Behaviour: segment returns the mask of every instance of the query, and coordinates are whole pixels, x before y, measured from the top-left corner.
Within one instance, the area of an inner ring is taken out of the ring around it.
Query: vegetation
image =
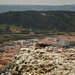
[[[0,33],[27,33],[31,30],[32,31],[39,32],[37,33],[42,32],[42,30],[45,32],[74,32],[75,30],[75,11],[18,11],[14,12],[13,10],[13,12],[9,11],[10,12],[2,13],[0,15]]]
[[[15,40],[24,39],[38,38],[42,38],[49,35],[50,36],[55,35],[57,32],[59,36],[60,35],[62,34],[69,35],[74,35],[75,37],[75,11],[12,11],[12,12],[11,11],[4,13],[0,13],[0,46],[8,44],[8,42]],[[36,34],[33,36],[29,36],[30,31],[31,32],[33,32]],[[39,34],[46,34],[42,36],[41,35],[37,35]],[[52,34],[52,32],[55,33],[55,34]]]

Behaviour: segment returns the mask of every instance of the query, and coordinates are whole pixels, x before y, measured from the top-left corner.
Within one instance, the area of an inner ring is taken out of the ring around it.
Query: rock
[[[10,74],[12,75],[19,75],[18,71],[15,71]]]
[[[25,65],[24,63],[20,65],[18,69],[19,72],[21,70],[24,69]]]
[[[62,74],[64,75],[68,75],[70,71],[69,70],[65,70],[65,72],[64,70]]]
[[[56,52],[47,52],[44,50],[49,48],[48,47],[39,49],[35,49],[35,47],[33,46],[28,47],[30,48],[22,48],[19,52],[19,54],[15,56],[15,60],[14,58],[12,65],[12,69],[8,72],[8,75],[75,75],[75,61],[73,60],[66,60],[69,59],[70,53],[66,52],[62,53],[62,49],[60,53]],[[74,52],[73,53],[74,55]]]
[[[30,45],[29,50],[35,50],[35,46],[31,46]]]

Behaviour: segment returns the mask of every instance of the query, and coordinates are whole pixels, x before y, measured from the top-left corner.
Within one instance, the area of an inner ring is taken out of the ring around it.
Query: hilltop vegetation
[[[36,32],[44,30],[43,31],[61,32],[75,32],[75,11],[12,11],[14,12],[8,11],[10,12],[2,13],[0,15],[0,33],[28,33],[28,31],[32,31]]]

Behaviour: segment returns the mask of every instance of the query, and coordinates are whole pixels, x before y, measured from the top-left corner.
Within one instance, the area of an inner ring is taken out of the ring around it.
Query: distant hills
[[[56,10],[62,10],[75,11],[75,5],[66,5],[58,6],[44,5],[0,5],[0,10],[1,14],[2,12],[15,11],[23,11],[32,10],[43,11]]]
[[[14,29],[15,28],[16,28],[15,31],[17,32],[21,31],[23,33],[29,33],[25,30],[32,31],[36,31],[34,32],[42,31],[46,31],[61,32],[75,32],[75,11],[13,11],[15,12],[9,11],[11,12],[1,13],[0,14],[0,33],[2,33],[11,32],[11,34]],[[15,26],[13,27],[10,26]]]

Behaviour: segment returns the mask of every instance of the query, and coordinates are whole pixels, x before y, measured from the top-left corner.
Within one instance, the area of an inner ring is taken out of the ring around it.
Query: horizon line
[[[55,5],[51,5],[39,4],[0,4],[1,5],[22,5],[20,6],[25,5],[34,5],[41,6],[39,5],[44,6],[60,6],[71,5],[75,5],[75,4],[63,4],[59,5],[61,4]]]

